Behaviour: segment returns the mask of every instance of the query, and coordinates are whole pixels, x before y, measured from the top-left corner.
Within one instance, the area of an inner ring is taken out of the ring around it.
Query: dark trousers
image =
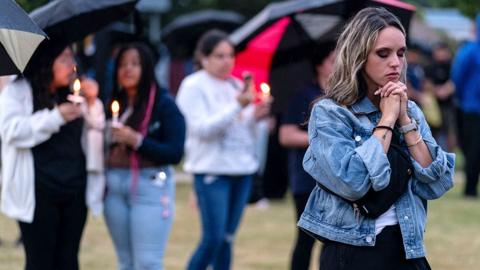
[[[292,255],[290,267],[291,270],[307,270],[311,268],[309,268],[311,257],[312,249],[315,242],[315,239],[297,227],[297,236]],[[294,203],[295,203],[297,222],[303,212],[309,197],[310,193],[300,194],[294,195]]]
[[[26,259],[25,270],[75,270],[79,269],[77,257],[81,238],[84,226],[86,221],[87,211],[85,204],[85,196],[84,191],[68,194],[55,194],[37,189],[35,194],[36,198],[36,204],[33,223],[29,223],[19,222],[20,229],[22,236]]]
[[[374,247],[362,247],[344,244],[338,242],[328,241],[324,243],[321,254],[320,267],[321,270],[408,270],[431,270],[430,266],[425,258],[407,260],[404,252],[400,228],[397,224],[396,226],[386,226],[376,239],[376,243]]]
[[[464,191],[464,194],[468,196],[477,196],[477,190],[478,180],[480,172],[480,142],[479,138],[480,130],[480,114],[470,113],[463,113],[462,123],[463,130],[462,143],[465,159],[465,169],[466,183]]]

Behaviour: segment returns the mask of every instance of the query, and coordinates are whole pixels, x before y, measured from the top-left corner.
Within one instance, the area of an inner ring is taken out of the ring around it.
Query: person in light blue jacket
[[[406,63],[406,36],[404,28],[394,15],[382,8],[367,8],[360,11],[346,26],[339,38],[337,46],[337,57],[325,96],[314,104],[309,122],[309,146],[303,160],[303,167],[318,183],[312,192],[298,224],[300,228],[324,241],[320,265],[321,270],[338,269],[390,269],[429,269],[423,240],[427,216],[426,201],[439,198],[453,186],[455,156],[442,150],[435,141],[423,114],[417,105],[408,99],[405,83]],[[388,186],[392,170],[387,155],[394,131],[398,133],[403,146],[408,152],[414,169],[405,191],[391,207],[376,219],[366,217],[356,212],[350,202],[362,198],[372,187],[376,192]]]

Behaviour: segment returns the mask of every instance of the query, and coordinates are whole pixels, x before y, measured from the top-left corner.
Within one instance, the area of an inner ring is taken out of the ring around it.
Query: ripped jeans
[[[204,270],[211,266],[215,270],[226,270],[230,269],[232,250],[235,233],[241,219],[244,208],[249,199],[252,181],[252,175],[234,176],[225,176],[197,174],[194,177],[194,186],[201,217],[202,233],[202,238],[188,265],[188,270]]]
[[[131,173],[129,169],[110,169],[107,173],[107,192],[104,213],[106,223],[116,251],[119,270],[162,270],[165,251],[166,246],[173,222],[175,197],[175,184],[173,176],[173,170],[169,167],[161,168],[144,168],[140,170],[137,186],[132,189]]]

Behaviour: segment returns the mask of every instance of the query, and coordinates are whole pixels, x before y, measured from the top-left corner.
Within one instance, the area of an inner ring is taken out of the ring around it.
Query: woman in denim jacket
[[[455,156],[442,150],[436,143],[421,111],[415,103],[408,100],[405,83],[406,59],[406,36],[404,28],[395,16],[382,8],[366,8],[358,13],[346,26],[339,39],[337,46],[337,58],[326,96],[314,105],[309,123],[309,146],[303,161],[304,168],[319,184],[332,192],[326,191],[317,186],[312,192],[298,225],[303,229],[324,239],[320,266],[321,270],[336,269],[431,269],[426,261],[423,238],[426,222],[426,200],[437,199],[453,186]],[[385,188],[390,180],[391,168],[386,154],[390,145],[393,129],[398,129],[401,133],[400,139],[408,150],[414,168],[414,172],[403,195],[385,213],[375,219],[356,214],[350,201],[362,198],[371,187],[377,191]]]

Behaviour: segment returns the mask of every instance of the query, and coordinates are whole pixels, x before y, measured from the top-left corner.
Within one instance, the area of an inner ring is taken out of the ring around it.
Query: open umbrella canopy
[[[46,37],[45,33],[31,20],[22,8],[17,5],[13,0],[0,0],[0,76],[5,75],[19,74],[23,72],[30,58],[38,46]]]
[[[99,31],[105,26],[121,19],[125,17],[133,11],[138,0],[56,0],[49,3],[36,9],[29,14],[32,19],[47,33],[50,39],[42,44],[32,57],[32,59],[27,67],[25,72],[29,74],[35,71],[36,67],[56,55],[67,46],[72,43],[81,40],[89,34]]]
[[[83,38],[87,35],[97,31],[108,24],[115,21],[123,18],[132,12],[138,0],[56,0],[38,8],[31,12],[30,16],[49,36],[53,40],[67,44],[77,41]]]
[[[165,27],[162,34],[162,38],[166,45],[169,49],[171,54],[175,57],[182,58],[188,58],[192,56],[197,40],[202,34],[208,30],[215,28],[225,31],[229,33],[240,26],[244,21],[244,17],[236,12],[221,10],[212,10],[208,9],[189,13],[178,17],[166,26]]]
[[[315,50],[322,49],[323,44],[335,40],[347,20],[362,8],[369,6],[379,6],[384,7],[396,15],[407,29],[415,7],[399,1],[390,0],[294,0],[270,4],[248,22],[231,34],[230,38],[235,45],[238,53],[234,75],[239,76],[246,70],[250,71],[254,74],[256,83],[266,82],[270,84],[272,93],[274,97],[273,112],[282,112],[289,97],[304,84],[313,78],[313,71],[311,57]]]

